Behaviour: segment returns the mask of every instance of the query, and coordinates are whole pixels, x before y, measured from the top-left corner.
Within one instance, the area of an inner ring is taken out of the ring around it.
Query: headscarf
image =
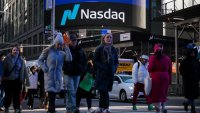
[[[154,54],[159,58],[162,56],[163,52],[163,45],[160,43],[158,43],[154,45]]]

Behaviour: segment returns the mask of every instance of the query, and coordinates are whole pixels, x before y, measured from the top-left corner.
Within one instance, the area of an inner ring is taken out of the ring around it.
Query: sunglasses
[[[77,41],[77,39],[72,39],[74,40],[70,40],[73,41]]]

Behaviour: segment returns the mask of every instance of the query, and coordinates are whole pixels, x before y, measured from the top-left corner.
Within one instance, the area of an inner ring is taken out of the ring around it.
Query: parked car
[[[120,101],[124,101],[131,100],[133,97],[134,84],[133,82],[132,75],[122,74],[116,74],[114,77],[114,79],[113,88],[111,92],[109,92],[109,94],[110,98],[119,99]],[[138,96],[139,96],[139,97],[143,95],[143,94],[141,91]]]

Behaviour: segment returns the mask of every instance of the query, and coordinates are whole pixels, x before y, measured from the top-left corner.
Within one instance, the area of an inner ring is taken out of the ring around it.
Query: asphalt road
[[[110,108],[112,113],[147,113],[155,113],[155,111],[148,112],[146,103],[144,99],[139,99],[137,105],[138,110],[136,111],[132,111],[132,106],[131,102],[121,102],[116,100],[112,100],[111,98],[110,103]],[[183,109],[182,103],[184,100],[184,98],[182,97],[168,97],[167,105],[168,113],[186,113]],[[24,101],[22,105],[23,111],[22,109],[22,113],[46,113],[46,110],[44,109],[38,109],[38,100],[36,97],[35,101],[34,108],[33,110],[28,110],[27,107],[27,100]],[[56,109],[57,113],[66,113],[66,111],[64,101],[63,99],[57,99],[56,102]],[[86,113],[87,109],[87,105],[85,99],[82,99],[80,110],[81,113]],[[92,103],[93,109],[97,109],[98,107],[98,99],[93,99]],[[200,113],[200,100],[199,98],[196,102],[197,107],[197,113]],[[11,113],[14,111],[12,110],[11,110]]]

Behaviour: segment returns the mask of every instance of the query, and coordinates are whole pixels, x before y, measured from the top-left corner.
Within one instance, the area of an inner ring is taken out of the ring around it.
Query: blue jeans
[[[76,109],[76,94],[79,83],[80,77],[80,75],[74,76],[64,75],[64,82],[66,89],[66,110],[68,111],[72,111]]]

